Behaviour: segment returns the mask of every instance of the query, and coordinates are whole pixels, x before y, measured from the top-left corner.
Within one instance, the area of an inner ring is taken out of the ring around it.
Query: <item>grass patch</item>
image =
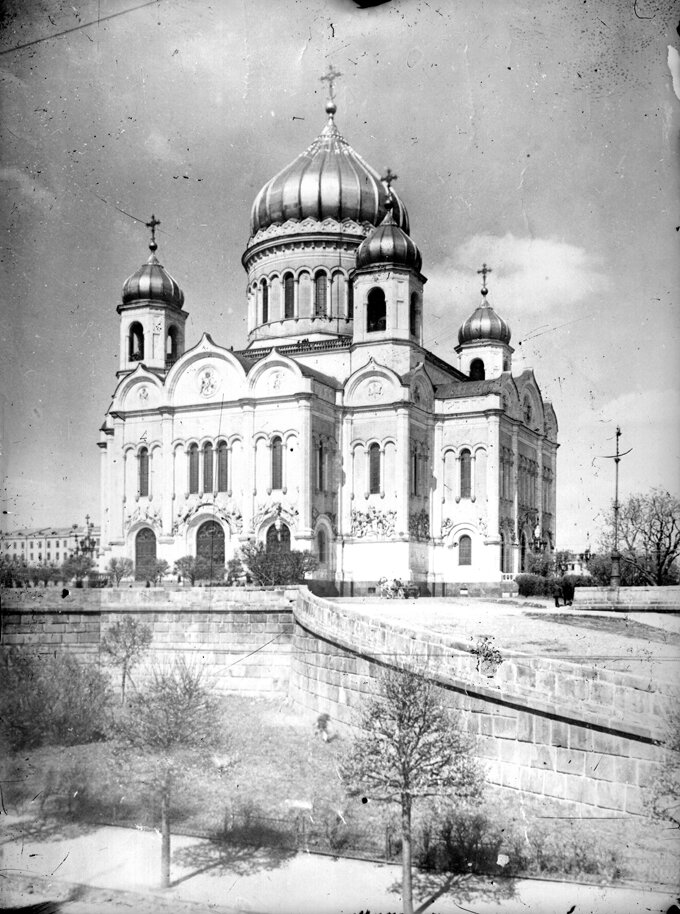
[[[209,755],[185,753],[183,772],[173,791],[172,828],[176,832],[209,836],[220,842],[247,847],[276,847],[290,851],[303,846],[335,853],[384,857],[387,847],[393,860],[400,852],[397,808],[346,797],[336,769],[347,742],[343,737],[325,742],[314,734],[314,715],[297,710],[285,701],[231,695],[221,699],[221,745],[215,752],[218,761],[226,755],[235,761],[221,772]],[[468,871],[565,876],[569,878],[624,879],[646,883],[677,885],[680,854],[680,832],[643,818],[577,820],[560,816],[559,807],[522,797],[516,793],[489,786],[486,805],[473,813],[483,818],[458,825],[458,867]],[[102,742],[68,747],[46,747],[5,757],[2,774],[4,806],[10,814],[28,815],[53,824],[43,830],[46,839],[70,823],[108,823],[159,827],[159,807],[152,784],[153,759],[118,757],[115,743]],[[506,866],[497,867],[498,854],[509,856]]]

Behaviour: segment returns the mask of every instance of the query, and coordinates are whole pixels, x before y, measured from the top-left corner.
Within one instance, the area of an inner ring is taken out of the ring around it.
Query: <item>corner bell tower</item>
[[[183,354],[185,346],[185,324],[188,313],[183,310],[184,294],[175,280],[170,276],[156,257],[157,244],[155,240],[155,231],[160,222],[153,215],[146,225],[151,230],[150,257],[123,285],[121,304],[116,307],[120,316],[119,375],[132,371],[141,363],[147,368],[164,373]]]

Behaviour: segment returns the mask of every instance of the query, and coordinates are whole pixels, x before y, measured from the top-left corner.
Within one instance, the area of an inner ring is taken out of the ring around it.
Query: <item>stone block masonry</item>
[[[279,694],[288,690],[293,626],[293,604],[298,591],[190,588],[171,591],[160,589],[109,589],[98,591],[77,591],[62,599],[58,589],[5,591],[2,621],[2,645],[35,651],[42,654],[67,651],[85,661],[107,663],[100,646],[102,639],[111,627],[126,616],[132,616],[152,629],[151,647],[133,671],[134,682],[143,683],[155,664],[163,666],[179,655],[200,666],[212,687],[219,692],[237,691],[256,694]],[[119,677],[113,668],[113,684],[118,689]]]
[[[490,781],[506,788],[562,801],[570,815],[642,814],[645,792],[659,771],[664,733],[661,703],[648,678],[551,656],[517,653],[505,659],[492,678],[479,672],[469,644],[456,641],[452,635],[404,623],[315,597],[306,588],[274,589],[208,588],[77,591],[61,600],[59,590],[6,591],[3,596],[2,645],[46,653],[68,651],[86,662],[104,663],[100,640],[115,622],[129,614],[152,627],[152,643],[147,656],[132,673],[137,684],[142,683],[154,663],[163,664],[180,655],[199,663],[216,691],[287,695],[314,714],[328,713],[339,728],[351,728],[360,703],[375,691],[378,674],[387,666],[426,669],[441,690],[442,702],[461,713],[464,724],[476,738],[478,755],[484,760]]]
[[[562,801],[570,814],[587,816],[643,813],[642,790],[655,777],[662,759],[663,720],[658,713],[658,698],[649,683],[634,675],[543,656],[520,655],[504,660],[493,679],[479,673],[469,647],[446,635],[420,628],[417,632],[394,621],[371,617],[370,612],[324,601],[302,591],[296,607],[290,695],[316,713],[327,713],[343,728],[356,723],[356,712],[363,700],[374,692],[376,678],[385,666],[422,669],[440,686],[442,703],[458,711],[469,731],[476,737],[478,754],[485,762],[489,780],[501,786]]]

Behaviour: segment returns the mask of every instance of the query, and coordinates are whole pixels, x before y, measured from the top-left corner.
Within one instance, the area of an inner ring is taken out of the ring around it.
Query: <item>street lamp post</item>
[[[616,432],[616,448],[615,455],[607,455],[605,459],[613,459],[615,463],[615,496],[613,509],[614,513],[614,539],[613,550],[611,554],[612,566],[611,564],[610,588],[618,588],[620,585],[620,561],[621,557],[618,546],[619,540],[619,465],[621,458],[631,452],[632,448],[623,453],[620,453],[619,444],[619,440],[621,436],[621,429],[617,425]]]

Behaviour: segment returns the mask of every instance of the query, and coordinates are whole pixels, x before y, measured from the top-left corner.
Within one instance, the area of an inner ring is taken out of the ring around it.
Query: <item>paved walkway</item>
[[[512,656],[513,652],[602,666],[617,672],[630,672],[651,678],[658,690],[665,692],[680,688],[680,635],[677,617],[667,614],[641,613],[593,612],[568,608],[557,609],[547,600],[531,599],[526,602],[497,602],[467,598],[425,598],[409,600],[388,600],[369,598],[334,598],[333,602],[349,610],[420,631],[432,631],[471,645],[484,635],[491,636],[505,656]]]
[[[110,827],[85,829],[64,827],[58,834],[47,832],[31,836],[33,822],[3,817],[6,827],[0,848],[2,874],[21,881],[23,887],[11,892],[12,879],[0,879],[0,896],[6,906],[33,903],[45,899],[68,899],[68,884],[139,893],[137,903],[132,896],[100,895],[96,904],[74,898],[62,904],[62,912],[135,910],[138,914],[163,910],[245,914],[357,914],[369,911],[375,914],[400,911],[400,867],[308,854],[281,854],[268,849],[234,849],[225,855],[204,839],[173,837],[172,887],[164,892],[157,890],[160,862],[160,838],[157,833]],[[463,879],[426,908],[432,914],[459,914],[462,910],[478,914],[527,914],[568,914],[650,914],[666,912],[674,898],[664,892],[533,880]],[[417,904],[422,904],[441,890],[441,876],[417,879]],[[40,879],[29,895],[31,875]]]

